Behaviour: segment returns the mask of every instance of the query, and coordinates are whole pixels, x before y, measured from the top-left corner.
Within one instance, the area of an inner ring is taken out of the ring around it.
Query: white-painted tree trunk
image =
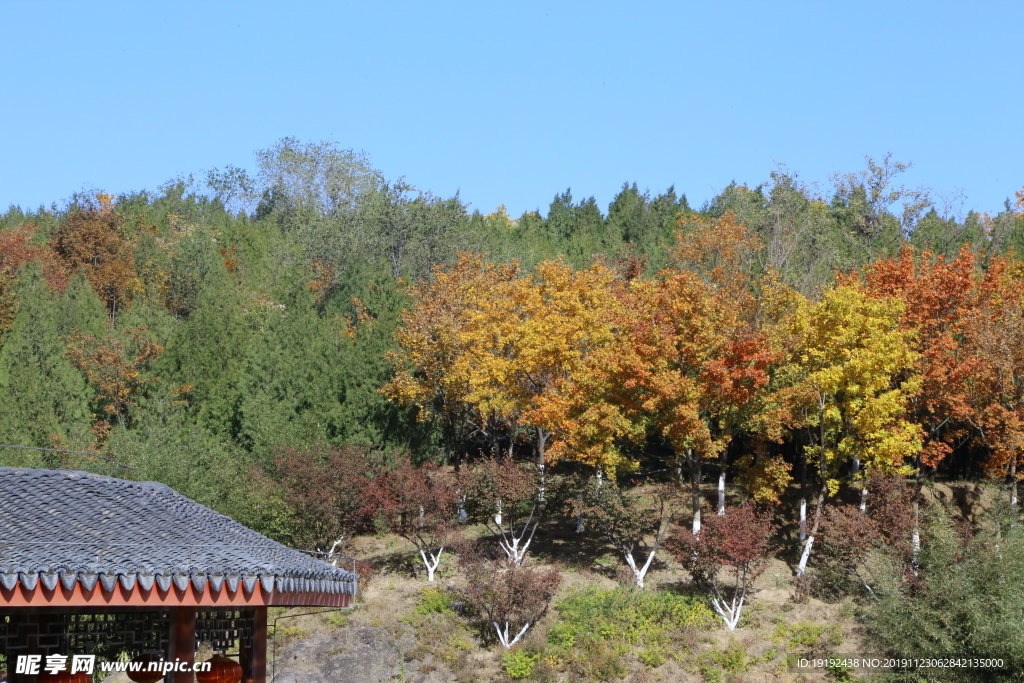
[[[327,554],[328,560],[330,563],[337,567],[340,560],[341,551],[338,551],[338,558],[333,557],[339,545],[344,549],[347,539],[345,536],[341,536],[333,543]]]
[[[687,461],[690,463],[691,471],[690,475],[691,479],[691,504],[693,517],[692,526],[692,532],[695,536],[699,534],[701,529],[701,509],[702,499],[700,489],[702,479],[701,464],[697,457],[692,453],[692,449],[687,449]]]
[[[806,514],[806,508],[807,506],[805,498],[801,498],[799,509],[799,541],[803,542],[806,538],[807,525]]]
[[[713,607],[722,619],[729,631],[734,631],[739,622],[744,604],[744,600],[745,596],[743,592],[738,592],[729,603],[718,597],[712,597],[711,601]]]
[[[538,501],[542,506],[546,501],[546,474],[545,465],[542,458],[541,461],[538,465],[539,472],[538,487]]]
[[[868,494],[868,490],[865,484],[861,490],[860,506],[860,510],[862,513],[866,513],[866,503]]]
[[[637,587],[643,589],[645,577],[654,558],[656,553],[656,549],[649,551],[647,559],[643,566],[638,568],[635,562],[632,552],[625,552],[624,557],[627,564],[633,572],[635,583]]]
[[[921,545],[920,538],[920,513],[918,500],[915,498],[913,503],[914,525],[912,533],[912,564],[915,569],[918,565],[918,557]]]
[[[806,539],[803,551],[797,568],[796,575],[798,577],[802,576],[805,572],[808,561],[814,541],[814,536],[810,535]]]
[[[726,477],[724,469],[719,473],[718,486],[718,509],[717,514],[720,516],[724,516],[726,511],[725,500],[725,481]]]
[[[502,530],[502,537],[499,541],[499,545],[506,554],[509,559],[517,566],[522,565],[535,532],[538,525],[537,523],[532,523],[532,515],[529,521],[524,525],[517,536],[513,526],[507,534]]]
[[[1011,509],[1015,514],[1018,503],[1018,486],[1017,477],[1016,456],[1010,460],[1010,503]]]
[[[428,573],[428,582],[434,581],[435,573],[440,561],[443,551],[443,547],[438,550],[437,554],[430,554],[422,549],[420,550],[420,554]]]
[[[512,536],[510,542],[506,542],[505,540],[499,541],[499,544],[510,560],[518,566],[522,564],[526,554],[532,538],[527,540],[520,547],[521,538]]]
[[[523,636],[532,624],[532,622],[527,622],[519,632],[519,633],[509,640],[509,630],[510,630],[508,622],[505,622],[504,630],[499,626],[497,622],[492,622],[500,642],[502,646],[508,649],[515,645]]]

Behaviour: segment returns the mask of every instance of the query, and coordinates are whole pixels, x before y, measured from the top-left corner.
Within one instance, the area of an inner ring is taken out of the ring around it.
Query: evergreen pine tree
[[[0,440],[5,444],[42,447],[80,446],[88,442],[93,417],[90,408],[90,391],[83,377],[65,356],[66,347],[61,335],[66,332],[64,318],[84,324],[98,312],[94,309],[98,301],[93,293],[91,298],[77,286],[69,287],[69,295],[62,299],[50,291],[37,264],[29,264],[24,270],[17,289],[20,305],[11,330],[0,353],[0,402],[5,407],[0,413]],[[0,457],[9,462],[10,454],[5,452]]]

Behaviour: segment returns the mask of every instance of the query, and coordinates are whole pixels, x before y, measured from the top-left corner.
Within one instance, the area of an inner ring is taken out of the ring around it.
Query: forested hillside
[[[996,215],[969,213],[960,220],[932,204],[926,193],[900,186],[901,163],[869,160],[866,170],[836,177],[832,194],[819,197],[783,171],[757,187],[733,184],[698,210],[675,187],[655,196],[627,183],[605,211],[592,200],[558,192],[545,210],[511,218],[500,206],[493,214],[470,213],[459,197],[442,198],[380,175],[365,156],[330,145],[284,140],[258,154],[255,178],[234,167],[168,183],[157,192],[76,194],[67,206],[29,213],[13,207],[0,219],[0,402],[0,443],[96,452],[134,468],[127,476],[163,481],[270,533],[286,534],[294,515],[272,490],[274,452],[312,443],[369,445],[383,462],[395,451],[410,451],[415,461],[450,461],[496,445],[451,432],[482,427],[488,416],[463,414],[459,426],[423,419],[431,400],[391,400],[384,388],[395,371],[416,370],[409,356],[396,356],[402,311],[429,294],[435,268],[467,269],[458,253],[479,254],[483,262],[518,264],[514,278],[549,277],[541,264],[558,259],[565,278],[591,267],[605,270],[589,287],[613,287],[613,279],[646,278],[667,296],[681,272],[701,274],[700,254],[687,256],[688,234],[703,230],[722,243],[730,227],[742,226],[748,239],[723,278],[764,293],[766,279],[818,307],[828,304],[834,276],[871,265],[879,282],[880,264],[911,245],[920,269],[942,257],[971,259],[964,276],[983,278],[993,260],[1008,258],[1007,271],[1017,273],[1015,254],[1024,251],[1024,220],[1010,203]],[[636,462],[685,457],[687,435],[674,435],[650,418],[634,424],[632,438],[609,432],[606,447]],[[993,444],[977,440],[966,426],[949,444],[964,456],[946,461],[976,475]],[[3,449],[4,463],[83,465],[81,457]],[[797,447],[811,438],[795,427],[766,441],[796,464]],[[705,303],[718,311],[752,305],[738,289]],[[505,444],[527,449],[529,423],[505,425]],[[563,434],[547,445],[560,457],[572,458],[578,435]],[[749,447],[759,437],[749,425],[737,423],[724,428]],[[751,448],[727,448],[722,457],[738,462]],[[481,323],[480,335],[495,330],[507,319]],[[480,286],[498,293],[502,285],[483,279]],[[572,334],[551,324],[548,335]]]
[[[543,614],[559,583],[558,570],[526,562],[538,523],[559,518],[591,534],[625,560],[627,582],[641,589],[662,543],[711,601],[685,604],[736,629],[750,583],[777,550],[794,571],[796,597],[830,591],[874,599],[873,632],[894,652],[916,656],[1001,646],[1012,661],[1023,651],[988,621],[961,639],[952,632],[989,608],[949,620],[935,599],[962,590],[1009,615],[1020,601],[983,578],[993,569],[1018,576],[1017,486],[1024,447],[1024,239],[1024,189],[996,214],[958,214],[923,191],[902,185],[903,163],[868,158],[865,170],[837,175],[824,195],[780,169],[758,187],[733,184],[699,208],[673,187],[655,196],[627,182],[606,209],[565,189],[543,209],[512,218],[502,206],[488,215],[377,172],[364,154],[287,138],[257,154],[255,176],[235,167],[171,181],[156,192],[77,194],[64,206],[30,212],[13,207],[0,218],[0,442],[0,450],[2,465],[91,468],[127,478],[160,481],[294,547],[337,550],[361,532],[394,533],[414,544],[431,580],[461,523],[481,525],[498,541],[498,556],[463,545],[458,555],[468,601],[488,616],[506,648],[520,638],[496,625],[514,611],[526,630]],[[957,519],[938,513],[927,483],[963,479],[998,483],[993,518],[976,520],[965,502]],[[554,672],[575,652],[554,628],[527,668],[546,656]],[[961,563],[965,583],[942,584],[950,562]],[[744,578],[729,588],[717,578],[726,565]]]

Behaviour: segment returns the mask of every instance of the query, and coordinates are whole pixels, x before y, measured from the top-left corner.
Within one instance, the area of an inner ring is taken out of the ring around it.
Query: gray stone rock
[[[278,649],[276,666],[278,671],[273,683],[377,683],[390,681],[399,674],[401,664],[398,646],[387,629],[364,626],[335,629],[331,634],[317,634],[305,639],[290,643]]]

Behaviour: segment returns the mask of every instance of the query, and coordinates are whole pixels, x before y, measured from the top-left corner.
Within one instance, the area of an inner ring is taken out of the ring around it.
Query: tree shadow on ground
[[[551,519],[539,527],[530,548],[531,556],[546,563],[556,563],[570,570],[594,570],[601,571],[610,565],[613,571],[623,559],[612,546],[596,535],[588,532],[577,532],[575,517],[559,516]]]

